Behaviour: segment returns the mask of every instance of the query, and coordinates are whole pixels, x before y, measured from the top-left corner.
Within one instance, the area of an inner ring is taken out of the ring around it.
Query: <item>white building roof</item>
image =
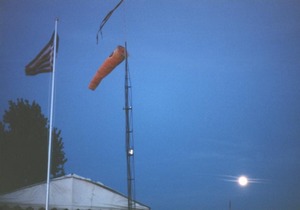
[[[52,179],[50,183],[49,204],[49,209],[55,208],[58,209],[66,209],[73,210],[77,209],[118,210],[124,210],[128,208],[128,200],[126,196],[100,183],[72,174],[57,178]],[[25,209],[26,208],[31,207],[37,210],[41,208],[45,208],[46,194],[46,182],[38,184],[32,185],[4,195],[0,195],[0,207],[13,207],[18,206]],[[150,210],[150,208],[138,202],[135,202],[135,210]]]

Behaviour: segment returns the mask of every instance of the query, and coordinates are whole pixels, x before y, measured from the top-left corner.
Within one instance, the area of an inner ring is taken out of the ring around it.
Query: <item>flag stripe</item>
[[[54,32],[49,42],[48,43],[33,60],[27,65],[26,64],[25,71],[26,75],[35,75],[41,73],[51,72],[53,71],[53,67],[54,41]]]
[[[33,75],[44,72],[51,72],[53,67],[52,62],[53,53],[50,51],[49,52],[41,57],[40,57],[34,62],[30,64],[26,67],[26,74],[31,75]],[[53,47],[51,47],[50,50],[54,50],[53,49]]]

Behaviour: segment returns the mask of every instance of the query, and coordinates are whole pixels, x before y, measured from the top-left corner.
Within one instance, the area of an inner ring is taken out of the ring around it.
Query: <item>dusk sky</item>
[[[126,0],[113,14],[103,29],[103,36],[96,45],[96,34],[103,18],[120,0],[0,0],[0,110],[1,120],[10,100],[16,101],[20,98],[38,102],[45,116],[49,118],[51,72],[34,76],[25,76],[25,67],[48,42],[54,30],[55,18],[59,17],[58,30],[60,41],[56,64],[54,126],[61,130],[67,161],[65,168],[67,174],[72,173],[100,182],[122,193],[127,194],[125,142],[124,83],[124,63],[120,64],[111,74],[106,77],[95,91],[88,90],[88,85],[98,68],[117,46],[127,42],[132,86],[133,124],[133,133],[135,145],[135,183],[136,199],[154,210],[228,210],[230,201],[233,210],[300,210],[300,2],[296,0]],[[245,187],[241,187],[233,180],[242,175],[248,176],[250,183]]]

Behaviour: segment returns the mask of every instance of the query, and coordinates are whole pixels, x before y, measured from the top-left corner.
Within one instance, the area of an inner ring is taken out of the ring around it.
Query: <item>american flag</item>
[[[35,75],[41,73],[52,72],[53,70],[53,64],[54,46],[54,32],[49,42],[48,43],[39,53],[25,68],[25,74],[28,75]],[[57,38],[57,47],[58,45],[58,36]]]

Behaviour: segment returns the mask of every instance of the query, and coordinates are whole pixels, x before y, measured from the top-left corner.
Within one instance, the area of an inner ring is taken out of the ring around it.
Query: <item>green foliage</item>
[[[0,122],[0,189],[0,193],[46,180],[47,174],[48,144],[49,128],[47,119],[41,112],[40,106],[34,102],[31,104],[26,100],[18,99],[16,103],[9,101],[9,110],[4,113],[3,122]],[[64,165],[67,160],[65,157],[63,141],[60,135],[62,132],[54,127],[52,135],[52,148],[51,173],[52,177],[56,177],[64,175]]]

